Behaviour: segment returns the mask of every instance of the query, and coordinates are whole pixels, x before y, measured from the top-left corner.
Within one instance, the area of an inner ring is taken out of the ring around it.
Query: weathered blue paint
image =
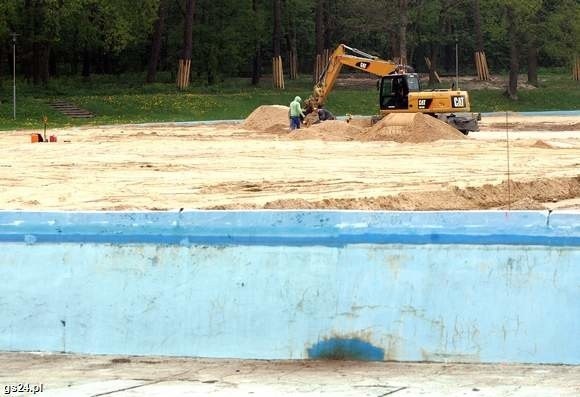
[[[308,358],[315,359],[340,360],[375,361],[383,361],[385,357],[385,353],[384,349],[375,346],[365,341],[358,338],[341,338],[335,337],[318,342],[310,348],[307,348]]]
[[[359,352],[358,357],[376,358],[381,350],[384,360],[488,362],[580,363],[580,213],[516,212],[407,212],[249,211],[231,212],[195,211],[179,213],[48,213],[0,212],[0,350],[28,351],[33,350],[107,354],[141,354],[278,359],[320,357],[332,353]]]
[[[37,212],[0,212],[0,242],[51,243],[96,243],[129,244],[133,243],[196,245],[237,245],[300,246],[318,245],[340,247],[350,244],[370,243],[375,244],[447,244],[580,246],[580,222],[566,214],[559,215],[565,222],[558,222],[558,216],[547,212],[397,212],[369,212],[349,211],[339,212],[317,211],[239,211],[235,212],[213,211],[194,211],[190,212],[49,213]]]

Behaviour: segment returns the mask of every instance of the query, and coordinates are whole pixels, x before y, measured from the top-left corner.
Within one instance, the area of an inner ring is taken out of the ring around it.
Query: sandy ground
[[[482,131],[499,130],[505,134],[506,130],[529,131],[533,130],[540,131],[580,131],[580,116],[527,116],[516,113],[509,113],[507,114],[499,114],[491,116],[486,116],[481,120],[480,127]]]
[[[173,125],[89,127],[73,128],[47,132],[58,136],[58,143],[30,144],[30,131],[3,132],[0,136],[0,208],[7,210],[141,210],[192,208],[330,208],[385,209],[455,209],[500,208],[535,209],[551,207],[580,208],[580,132],[574,126],[580,125],[580,117],[518,118],[519,128],[510,132],[510,190],[507,183],[508,159],[504,130],[495,130],[495,119],[484,120],[481,133],[471,133],[468,139],[418,143],[294,140],[283,134],[249,132],[238,125],[211,125],[191,127]]]
[[[384,397],[390,395],[397,397],[423,396],[436,397],[575,397],[580,395],[580,367],[576,366],[426,364],[371,362],[325,361],[274,361],[222,360],[144,357],[52,355],[1,353],[0,358],[0,394],[6,387],[30,384],[33,388],[43,386],[43,391],[35,395],[45,397],[93,397],[109,395],[118,397],[141,396],[264,396],[355,396]],[[29,394],[10,393],[10,395],[33,395]]]

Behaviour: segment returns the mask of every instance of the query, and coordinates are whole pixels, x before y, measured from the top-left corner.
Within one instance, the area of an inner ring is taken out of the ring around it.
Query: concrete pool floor
[[[134,396],[329,396],[363,396],[382,397],[425,396],[434,397],[453,396],[565,397],[580,396],[580,366],[444,364],[325,361],[271,361],[199,359],[155,357],[98,356],[22,353],[0,353],[0,395],[32,395],[32,393],[9,393],[6,387],[20,384],[43,385],[43,392],[36,394],[43,397],[50,396],[92,397],[103,396],[125,397]]]

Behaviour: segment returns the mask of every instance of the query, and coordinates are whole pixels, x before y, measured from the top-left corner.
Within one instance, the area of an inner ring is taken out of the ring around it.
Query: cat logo
[[[357,62],[356,65],[356,67],[363,69],[365,69],[365,70],[371,65],[367,62]]]
[[[422,110],[429,109],[431,106],[433,100],[431,99],[418,99],[418,109]]]
[[[452,107],[455,108],[465,108],[465,97],[463,96],[453,96],[452,99],[453,102]]]

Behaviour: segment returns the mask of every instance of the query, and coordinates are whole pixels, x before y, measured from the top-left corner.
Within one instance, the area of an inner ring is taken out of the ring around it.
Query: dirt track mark
[[[232,194],[237,194],[245,192],[264,192],[271,193],[280,192],[280,193],[297,191],[302,192],[325,192],[323,191],[335,192],[339,186],[341,189],[337,191],[351,189],[357,185],[363,185],[363,182],[351,181],[346,182],[339,179],[327,179],[323,180],[290,180],[250,182],[248,181],[235,181],[227,182],[206,186],[200,189],[200,193],[205,194],[225,193]]]
[[[403,193],[391,196],[370,197],[362,198],[327,199],[316,201],[310,201],[302,199],[295,199],[277,200],[266,203],[262,208],[269,209],[285,209],[289,208],[312,209],[404,210],[465,210],[507,208],[508,204],[511,209],[541,209],[546,207],[542,203],[560,201],[580,197],[580,176],[570,178],[542,179],[530,182],[511,182],[511,201],[508,201],[508,185],[506,181],[498,185],[487,184],[480,187],[470,187],[463,189],[455,187],[445,191],[432,191]],[[227,209],[260,208],[254,205],[211,206],[212,209]]]

